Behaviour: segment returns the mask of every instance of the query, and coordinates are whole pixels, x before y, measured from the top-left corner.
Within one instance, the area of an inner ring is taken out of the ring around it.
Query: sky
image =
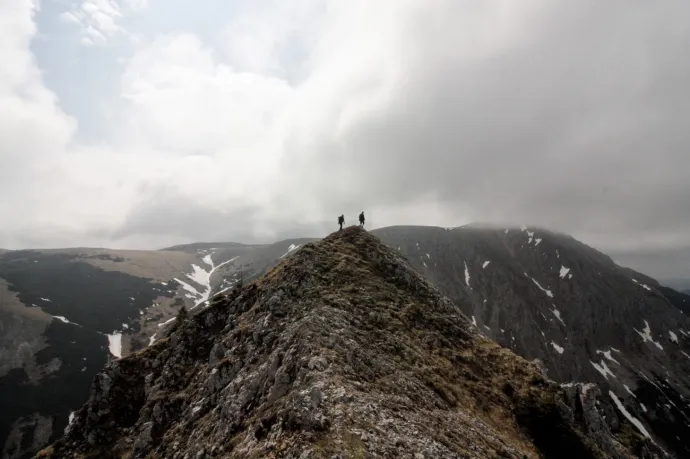
[[[690,10],[687,0],[644,1],[600,0],[346,0],[2,0],[0,8],[0,246],[7,249],[79,246],[154,248],[193,241],[228,240],[244,242],[270,241],[299,236],[322,236],[337,227],[337,216],[344,213],[348,225],[364,210],[369,228],[405,223],[454,227],[473,222],[539,226],[566,232],[593,246],[613,252],[668,251],[690,247]]]

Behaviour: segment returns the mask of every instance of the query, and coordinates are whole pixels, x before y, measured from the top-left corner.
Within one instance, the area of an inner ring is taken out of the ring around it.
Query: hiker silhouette
[[[340,225],[339,231],[342,230],[342,227],[345,221],[344,219],[344,215],[342,215],[338,217],[338,221],[339,227]]]
[[[364,226],[365,221],[364,212],[362,211],[359,216],[359,220],[360,226]]]

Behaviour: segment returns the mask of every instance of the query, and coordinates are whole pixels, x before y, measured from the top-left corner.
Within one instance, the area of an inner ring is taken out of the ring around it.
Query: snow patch
[[[611,371],[603,360],[598,364],[597,363],[590,361],[590,362],[594,368],[608,380],[608,375],[610,375],[615,378],[616,378],[615,374]]]
[[[156,338],[156,334],[154,333],[150,338],[149,342],[149,346],[150,346],[154,343]]]
[[[195,297],[201,295],[196,289],[187,283],[177,278],[173,279],[178,282],[183,288],[185,290],[193,297]]]
[[[111,354],[117,358],[122,358],[121,351],[121,343],[122,333],[115,333],[111,335],[107,335],[109,344],[109,350]]]
[[[476,320],[474,316],[472,316],[472,322],[475,327],[477,326],[477,324]]]
[[[40,297],[41,300],[45,302],[51,302],[51,300],[46,298]]]
[[[430,255],[431,254],[427,253],[426,254],[427,259],[430,259]]]
[[[186,274],[186,277],[190,279],[197,284],[203,286],[208,284],[210,275],[210,272],[207,271],[195,264],[192,264],[193,272],[190,274]],[[211,265],[213,268],[212,260]],[[210,261],[210,256],[208,258]]]
[[[174,317],[162,323],[158,323],[158,327],[162,327],[176,320],[176,317]]]
[[[615,358],[613,358],[611,354],[611,350],[605,351],[597,350],[596,353],[599,354],[604,355],[605,358],[620,365],[620,361],[619,363]]]
[[[566,275],[568,275],[570,268],[566,268],[566,267],[562,265],[560,269],[559,277],[562,279],[564,279]]]
[[[609,389],[609,394],[619,410],[643,435],[649,439],[651,439],[651,437],[641,422],[630,414],[625,408],[621,402],[615,394]]]
[[[423,260],[422,263],[423,264],[426,269],[427,267],[427,266],[425,262]]]
[[[482,268],[486,268],[490,263],[492,261],[485,261],[482,266]]]
[[[690,359],[690,355],[689,355],[683,351],[680,352],[689,359]]]
[[[290,244],[287,251],[282,255],[278,258],[282,258],[281,259],[288,255],[290,253],[296,250],[300,247],[300,245]]]
[[[672,331],[669,331],[670,340],[678,344],[678,338],[676,334]]]
[[[554,308],[552,311],[551,311],[558,320],[565,325],[565,324],[562,318],[559,310],[553,304]]]
[[[122,325],[123,329],[128,329],[129,327],[127,324],[123,323]]]
[[[470,275],[466,262],[464,262],[465,274],[465,278],[467,286],[470,287]]]
[[[568,275],[568,279],[572,279],[573,276],[572,273]]]
[[[542,238],[536,238],[535,241],[535,247],[539,245],[542,241]]]
[[[524,275],[532,280],[538,288],[544,292],[545,292],[548,297],[552,298],[554,297],[552,292],[548,289],[546,289],[539,284],[534,278],[532,278],[525,273],[524,274]]]
[[[560,346],[556,343],[553,340],[551,343],[553,347],[559,354],[563,354],[564,350],[564,348]]]
[[[627,385],[623,384],[625,385],[623,385],[626,391],[635,398],[636,398],[636,396]]]
[[[204,303],[209,299],[212,290],[211,283],[211,278],[214,272],[223,266],[239,258],[239,255],[218,265],[214,265],[210,255],[204,258],[204,262],[209,262],[211,269],[207,271],[194,264],[192,266],[195,271],[191,274],[187,274],[186,276],[198,284],[204,287],[204,291],[200,292],[195,288],[187,283],[177,278],[173,278],[189,293],[186,297],[195,300],[195,305],[190,310],[195,308]]]
[[[213,267],[213,263],[211,255],[206,255],[202,258],[202,262],[203,261],[210,266]]]
[[[61,321],[68,324],[71,323],[70,321],[63,316],[52,316],[52,317]]]
[[[635,279],[633,277],[632,281],[637,284],[644,288],[645,289],[649,291],[651,291],[651,288],[648,286],[644,284],[642,284]]]
[[[661,350],[663,350],[663,348],[661,344],[657,342],[656,342],[652,339],[650,326],[646,320],[644,320],[645,324],[645,327],[642,332],[638,331],[635,327],[634,329],[642,338],[644,342],[650,341],[651,342],[655,345]]]
[[[68,425],[65,427],[64,432],[67,433],[75,418],[75,412],[73,411],[71,411],[68,417]]]
[[[643,412],[646,413],[647,413],[648,410],[647,410],[646,406],[642,403],[640,403],[640,406]]]
[[[491,330],[490,327],[489,327],[485,325],[483,325],[487,330]]]

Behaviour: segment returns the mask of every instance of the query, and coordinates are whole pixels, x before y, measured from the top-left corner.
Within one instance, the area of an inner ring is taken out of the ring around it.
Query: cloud
[[[148,0],[82,0],[70,10],[62,12],[59,17],[63,22],[78,26],[82,35],[81,43],[89,46],[106,44],[112,39],[120,35],[134,37],[120,24],[127,12],[141,12],[148,7]]]
[[[0,72],[0,111],[10,123],[0,136],[1,174],[7,164],[23,174],[21,181],[7,173],[0,190],[18,197],[2,209],[13,221],[0,231],[0,246],[90,245],[161,247],[161,242],[206,239],[265,240],[286,235],[318,236],[335,227],[335,215],[355,216],[364,209],[370,227],[392,224],[435,224],[454,227],[471,221],[536,224],[563,230],[605,250],[688,246],[690,217],[685,198],[690,191],[685,175],[690,166],[688,128],[690,65],[680,58],[690,37],[690,5],[680,0],[657,3],[523,1],[380,0],[221,3],[210,0],[174,8],[155,2],[86,1],[60,18],[68,23],[80,24],[84,43],[103,44],[124,33],[140,37],[132,53],[118,55],[116,96],[105,105],[104,137],[87,145],[75,137],[77,123],[60,110],[57,97],[45,88],[28,47],[36,31],[28,2],[0,20],[12,22],[12,40],[0,44],[0,59],[18,63]],[[125,22],[126,13],[139,9],[139,26]],[[85,101],[96,95],[83,90],[65,95]]]

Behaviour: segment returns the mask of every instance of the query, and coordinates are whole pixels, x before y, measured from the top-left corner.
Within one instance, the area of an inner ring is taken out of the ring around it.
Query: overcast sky
[[[336,217],[343,212],[350,224],[363,209],[372,228],[401,223],[456,226],[475,221],[538,225],[567,232],[606,251],[671,249],[690,246],[690,7],[688,0],[641,1],[601,0],[290,0],[2,0],[0,10],[0,248],[94,246],[149,248],[200,240],[266,241],[293,236],[321,236],[336,227]]]

